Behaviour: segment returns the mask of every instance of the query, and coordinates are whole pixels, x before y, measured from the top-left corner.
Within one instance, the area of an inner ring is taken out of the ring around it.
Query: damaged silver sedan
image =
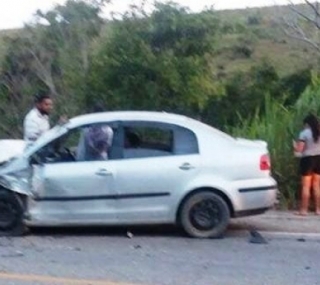
[[[275,181],[270,175],[270,162],[266,143],[262,141],[253,141],[234,138],[198,121],[179,115],[156,112],[108,112],[80,116],[72,119],[66,124],[54,127],[20,155],[9,160],[0,166],[0,235],[22,235],[26,228],[34,226],[67,226],[155,224],[175,224],[182,227],[189,236],[202,238],[219,237],[224,233],[231,218],[247,215],[262,213],[274,205],[276,199],[277,185]],[[96,131],[105,128],[112,129],[112,142],[104,142]],[[95,155],[85,148],[94,145]],[[92,138],[87,137],[91,133]]]

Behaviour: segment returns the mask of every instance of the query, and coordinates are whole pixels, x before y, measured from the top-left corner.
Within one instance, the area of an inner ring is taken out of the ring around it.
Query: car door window
[[[32,156],[32,162],[48,163],[94,161],[105,160],[109,159],[109,153],[111,150],[114,133],[117,129],[111,127],[110,124],[104,123],[99,123],[72,129],[67,133],[51,142]]]
[[[171,155],[173,150],[173,134],[172,130],[168,129],[162,129],[154,127],[138,126],[128,127],[124,128],[124,158],[140,158],[145,157],[164,156]]]
[[[109,157],[109,152],[112,144],[114,133],[113,129],[109,125],[105,124],[95,124],[82,129],[81,134],[76,153],[76,161],[96,161],[107,160]]]
[[[196,135],[192,131],[176,125],[155,123],[134,122],[130,124],[127,123],[124,128],[123,158],[135,158],[154,157],[190,154],[199,153]]]
[[[199,153],[198,141],[196,136],[195,133],[188,129],[178,126],[176,128],[175,126],[174,137],[174,153],[177,155],[190,154],[194,154]]]
[[[31,159],[31,163],[48,163],[69,162],[76,161],[75,154],[76,154],[77,146],[80,136],[80,129],[72,130],[58,138],[52,141],[32,155]]]

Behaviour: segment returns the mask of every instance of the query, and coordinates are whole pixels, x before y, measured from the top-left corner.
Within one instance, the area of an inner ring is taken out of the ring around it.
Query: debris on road
[[[302,242],[304,242],[307,241],[303,238],[298,238],[297,241]]]
[[[131,237],[132,239],[134,235],[129,231],[127,231],[127,237],[131,239]]]
[[[251,230],[250,233],[250,237],[249,241],[250,243],[259,244],[266,244],[268,243],[264,237],[257,231],[255,230]]]

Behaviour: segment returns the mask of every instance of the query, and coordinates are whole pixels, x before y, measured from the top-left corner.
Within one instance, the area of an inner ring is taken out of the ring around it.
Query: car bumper
[[[243,181],[234,187],[232,198],[234,211],[233,216],[246,216],[251,215],[260,214],[266,211],[274,206],[277,200],[277,193],[278,189],[277,184],[274,179],[270,177],[265,179],[250,181],[245,182]]]
[[[235,212],[232,217],[235,218],[244,217],[246,216],[259,215],[264,213],[273,207],[265,207],[267,208],[262,208],[246,210]]]

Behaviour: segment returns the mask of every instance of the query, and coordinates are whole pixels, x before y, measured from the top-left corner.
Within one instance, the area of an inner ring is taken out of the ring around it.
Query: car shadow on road
[[[150,236],[168,237],[166,236],[175,237],[186,237],[185,232],[177,227],[165,225],[158,226],[132,226],[128,227],[122,226],[96,227],[91,226],[89,227],[39,227],[32,228],[28,234],[29,235],[44,236],[48,236],[48,235],[57,237],[72,236],[99,236],[126,237],[131,238],[134,236]]]
[[[94,226],[86,227],[35,227],[31,229],[28,235],[42,236],[51,236],[59,238],[71,236],[100,236],[121,237],[125,237],[129,238],[136,237],[165,237],[184,238],[188,237],[184,231],[180,228],[172,225],[142,226],[136,225],[138,226],[126,226],[92,227]],[[223,238],[234,237],[240,228],[230,226],[227,230],[224,236],[218,238],[220,239]]]

